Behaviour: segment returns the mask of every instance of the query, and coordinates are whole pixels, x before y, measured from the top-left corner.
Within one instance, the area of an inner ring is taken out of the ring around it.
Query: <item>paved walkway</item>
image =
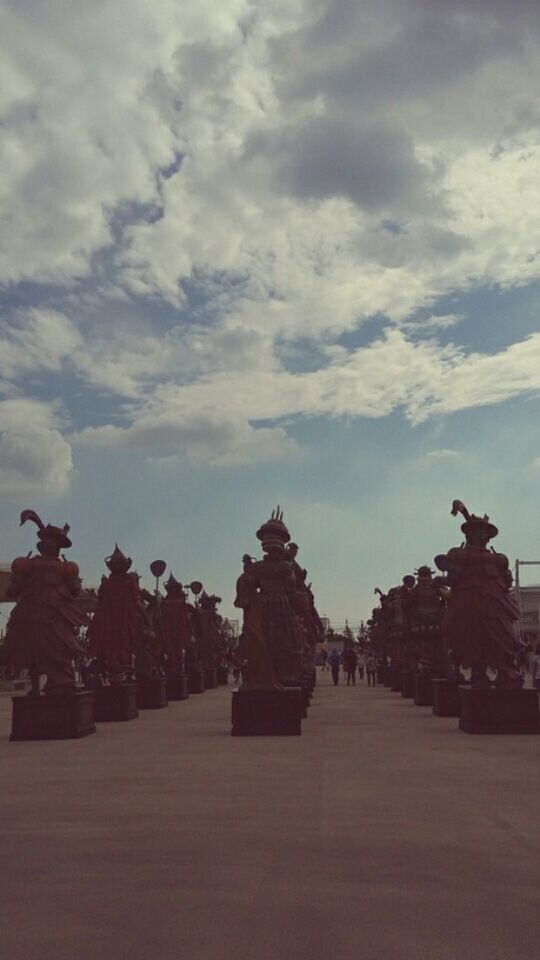
[[[301,738],[230,738],[230,688],[211,691],[160,711],[148,711],[129,724],[101,724],[96,735],[80,741],[9,743],[10,698],[0,697],[0,770],[1,950],[6,960],[375,960],[528,960],[539,952],[540,737],[473,737],[457,732],[455,720],[440,719],[383,688],[333,688],[323,672]]]

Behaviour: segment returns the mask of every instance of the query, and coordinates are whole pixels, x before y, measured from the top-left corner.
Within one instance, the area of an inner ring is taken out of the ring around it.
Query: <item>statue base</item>
[[[188,672],[188,684],[189,694],[197,694],[205,692],[204,672],[202,667],[195,667]]]
[[[433,679],[431,675],[426,673],[416,673],[414,679],[414,704],[420,706],[433,706]]]
[[[433,698],[433,714],[437,716],[446,717],[455,717],[459,716],[459,693],[460,681],[454,680],[437,678],[432,680]]]
[[[217,673],[217,668],[204,668],[204,684],[206,689],[214,689],[218,686]]]
[[[86,691],[78,691],[61,695],[48,695],[13,697],[12,723],[11,741],[19,741],[81,738],[96,732],[94,716],[94,692]]]
[[[384,685],[385,681],[385,676],[386,666],[377,666],[376,671],[376,683],[379,685]]]
[[[459,689],[459,728],[466,733],[493,734],[540,734],[538,696],[536,690],[519,688],[511,689],[504,689],[493,687],[474,687],[461,685]]]
[[[231,735],[236,736],[288,736],[301,734],[302,702],[302,693],[300,687],[291,687],[282,690],[254,691],[234,690],[232,700],[232,726]]]
[[[402,669],[400,665],[390,667],[390,688],[392,692],[397,692],[401,693],[402,685]]]
[[[401,696],[410,699],[414,698],[415,692],[415,676],[413,672],[409,670],[402,672],[401,677],[402,682],[401,685]]]
[[[303,678],[299,678],[295,680],[284,680],[280,681],[285,688],[292,689],[296,689],[300,690],[301,698],[301,718],[306,720],[308,708],[310,702],[309,691],[306,687]]]
[[[168,706],[167,693],[167,678],[163,676],[158,676],[154,677],[142,678],[137,681],[137,705],[138,709],[159,709]]]
[[[168,701],[181,701],[189,698],[189,691],[188,676],[184,673],[178,674],[171,674],[167,676],[166,696]]]
[[[393,669],[390,665],[384,666],[384,676],[383,685],[387,688],[391,688],[393,679],[392,669]]]
[[[311,670],[310,677],[311,675],[312,693],[317,683],[317,672],[315,667]]]
[[[217,679],[218,685],[228,685],[228,674],[229,672],[227,667],[222,666],[217,668]]]
[[[137,702],[137,683],[123,683],[118,685],[103,686],[95,691],[95,697],[94,714],[96,722],[123,721],[134,719],[138,717]]]

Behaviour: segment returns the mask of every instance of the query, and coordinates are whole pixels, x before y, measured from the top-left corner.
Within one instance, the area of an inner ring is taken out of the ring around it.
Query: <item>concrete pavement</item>
[[[9,743],[11,698],[0,696],[0,858],[2,862],[0,947],[5,960],[276,960],[413,960],[526,960],[538,952],[540,905],[538,819],[540,787],[540,736],[472,737],[457,731],[457,720],[438,718],[383,688],[331,686],[328,674],[321,673],[302,738],[230,738],[230,688],[210,691],[159,711],[144,711],[135,722],[99,725],[97,734],[81,741]]]

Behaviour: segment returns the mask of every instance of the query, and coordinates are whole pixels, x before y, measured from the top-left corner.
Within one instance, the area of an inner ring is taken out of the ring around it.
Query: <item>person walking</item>
[[[329,655],[328,659],[328,663],[330,666],[334,686],[337,686],[339,681],[339,672],[341,659],[338,651],[334,648]]]
[[[377,664],[375,656],[371,653],[368,653],[365,660],[366,673],[368,686],[376,686],[376,678]]]
[[[534,653],[531,658],[531,672],[532,676],[533,684],[536,690],[540,693],[540,647],[537,647]]]
[[[360,680],[364,678],[365,662],[366,658],[364,652],[361,650],[358,654],[357,658],[358,674]]]
[[[326,649],[321,652],[321,663],[322,669],[323,671],[327,670],[328,657],[328,653]]]
[[[354,649],[351,648],[343,652],[343,661],[347,679],[347,685],[355,685],[356,683],[357,655]]]

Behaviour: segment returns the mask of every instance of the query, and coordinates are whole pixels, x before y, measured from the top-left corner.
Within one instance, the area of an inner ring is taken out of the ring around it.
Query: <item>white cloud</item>
[[[462,455],[458,450],[441,448],[430,451],[425,455],[425,459],[431,461],[444,461],[460,459]]]
[[[8,399],[0,403],[0,493],[18,499],[23,496],[32,495],[43,497],[61,496],[67,489],[73,470],[71,447],[56,427],[60,418],[53,405],[40,403],[26,399]]]
[[[129,399],[112,424],[99,425],[88,403],[89,426],[77,439],[144,451],[153,456],[175,456],[179,450],[216,464],[277,456],[292,449],[280,419],[305,415],[380,417],[400,408],[412,422],[537,391],[540,347],[537,335],[493,355],[466,352],[458,343],[462,317],[433,307],[440,296],[481,284],[519,285],[540,278],[540,202],[538,112],[527,78],[537,73],[539,17],[523,2],[509,16],[501,4],[427,4],[422,0],[352,3],[269,0],[254,6],[243,0],[179,4],[173,0],[68,3],[0,2],[5,50],[0,95],[3,243],[0,253],[0,282],[43,281],[56,285],[41,307],[5,315],[0,368],[9,385],[49,374],[51,380],[69,370],[95,391]],[[361,349],[348,350],[335,339],[377,314],[398,326]],[[308,337],[321,361],[307,372],[286,371],[287,348]],[[455,326],[455,343],[442,348],[432,337]],[[163,321],[141,319],[146,304],[153,318],[166,305]],[[45,436],[60,429],[54,418],[40,428]],[[58,457],[63,477],[69,474],[67,458]]]

